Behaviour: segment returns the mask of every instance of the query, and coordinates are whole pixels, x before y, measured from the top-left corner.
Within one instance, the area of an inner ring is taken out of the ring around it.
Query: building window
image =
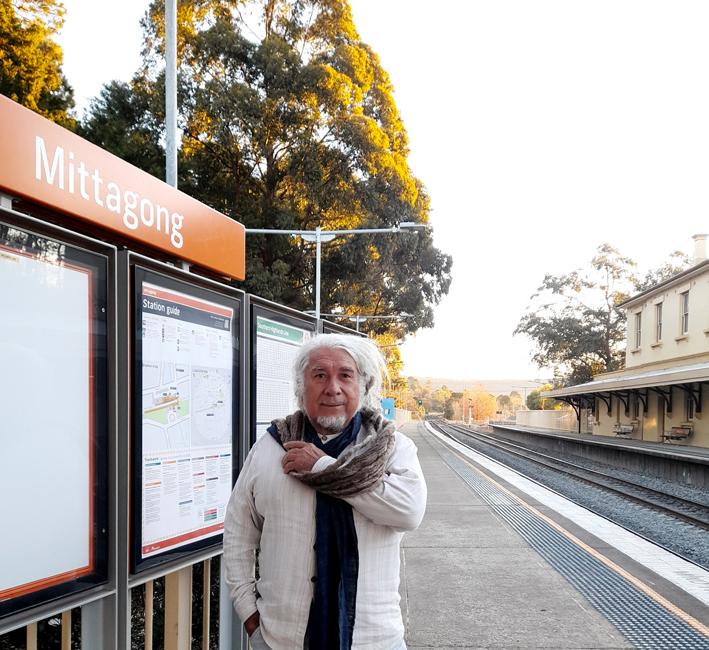
[[[641,336],[642,316],[641,312],[635,313],[635,348],[640,348],[641,344]]]
[[[632,418],[636,420],[639,419],[640,413],[640,399],[635,393],[632,397]]]
[[[688,333],[689,313],[689,290],[680,294],[680,304],[681,326],[680,330],[682,335],[686,335]]]
[[[659,303],[655,305],[655,334],[656,342],[660,342],[662,339],[662,320],[663,304]]]
[[[694,417],[695,409],[694,401],[691,395],[687,395],[686,406],[686,419],[691,421]]]

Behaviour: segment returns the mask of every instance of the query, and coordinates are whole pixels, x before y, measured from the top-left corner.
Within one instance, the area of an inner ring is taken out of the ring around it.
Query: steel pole
[[[176,42],[177,20],[177,0],[166,0],[165,7],[165,55],[166,59],[165,78],[166,124],[166,182],[173,187],[177,187],[177,100],[176,63],[177,57]]]
[[[316,320],[320,320],[320,276],[321,254],[321,229],[318,225],[315,230],[316,248],[316,257],[315,280],[315,316]]]
[[[416,224],[409,222],[404,222],[396,226],[386,228],[360,229],[328,230],[323,231],[320,226],[313,230],[260,229],[245,229],[246,234],[264,234],[268,235],[281,234],[301,237],[305,242],[315,242],[316,248],[315,291],[315,307],[314,312],[316,319],[320,320],[320,285],[321,263],[321,244],[330,242],[339,235],[351,235],[375,233],[397,233],[406,230],[415,234],[419,228],[426,228],[426,224]]]

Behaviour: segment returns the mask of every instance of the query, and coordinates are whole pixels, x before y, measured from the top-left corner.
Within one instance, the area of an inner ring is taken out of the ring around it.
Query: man
[[[380,416],[379,395],[385,364],[374,343],[364,338],[329,333],[310,340],[300,350],[294,363],[295,391],[300,410],[282,420],[274,420],[268,434],[259,439],[249,453],[227,507],[224,540],[226,579],[234,605],[255,649],[288,650],[405,650],[404,631],[399,604],[399,546],[403,532],[418,527],[426,505],[426,487],[413,443]]]

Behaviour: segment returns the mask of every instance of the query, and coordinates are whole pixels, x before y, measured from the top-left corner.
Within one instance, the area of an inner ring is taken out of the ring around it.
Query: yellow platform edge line
[[[453,449],[471,469],[485,478],[510,497],[563,535],[573,543],[585,551],[632,584],[641,591],[672,614],[689,625],[698,632],[709,638],[709,627],[705,625],[655,591],[641,580],[634,576],[607,557],[585,543],[563,527],[520,497],[512,492],[480,469],[469,459],[461,455],[457,450]]]

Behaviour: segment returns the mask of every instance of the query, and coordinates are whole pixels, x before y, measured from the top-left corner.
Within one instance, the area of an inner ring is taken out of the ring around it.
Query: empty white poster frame
[[[8,615],[104,582],[107,577],[106,478],[106,260],[103,256],[6,224],[0,224],[0,407],[3,416],[0,422],[0,493],[5,494],[0,511],[4,523],[0,543],[0,615]]]

